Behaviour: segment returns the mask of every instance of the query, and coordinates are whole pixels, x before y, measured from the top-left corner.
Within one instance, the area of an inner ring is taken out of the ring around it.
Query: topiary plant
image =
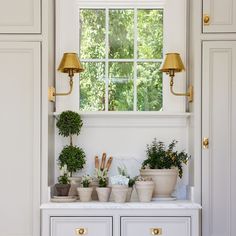
[[[70,177],[72,177],[72,173],[77,171],[83,169],[84,164],[86,163],[85,159],[85,155],[84,151],[80,148],[75,146],[65,146],[61,152],[58,159],[58,163],[60,168],[64,166],[65,165],[67,165],[67,169],[70,174]]]
[[[83,124],[82,120],[79,114],[75,112],[71,111],[68,110],[61,113],[58,120],[57,121],[56,125],[59,130],[59,135],[61,135],[65,137],[69,137],[70,139],[70,143],[71,147],[73,145],[72,140],[72,136],[75,135],[79,135],[81,128]]]

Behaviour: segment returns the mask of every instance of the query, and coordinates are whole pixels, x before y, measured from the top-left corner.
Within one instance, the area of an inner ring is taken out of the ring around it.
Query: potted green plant
[[[107,202],[109,199],[111,191],[111,189],[112,188],[108,187],[108,171],[106,168],[102,170],[100,169],[96,169],[96,175],[95,177],[98,181],[98,187],[96,187],[96,189],[99,201],[102,202]]]
[[[154,188],[154,183],[151,178],[139,176],[138,178],[137,176],[135,183],[135,187],[137,192],[138,198],[140,202],[149,202],[151,201]]]
[[[56,195],[59,196],[68,196],[69,190],[71,186],[70,183],[70,179],[69,181],[68,175],[67,166],[65,165],[60,168],[60,176],[58,178],[58,182],[59,183],[55,184]]]
[[[94,188],[90,186],[90,185],[92,181],[92,177],[88,175],[84,175],[82,178],[81,183],[81,187],[78,187],[77,190],[79,194],[80,201],[83,202],[87,202],[91,201],[91,197],[93,189]]]
[[[83,168],[86,162],[85,155],[84,151],[80,147],[73,145],[73,136],[75,135],[79,135],[83,124],[82,120],[79,114],[75,112],[71,111],[68,110],[61,113],[58,118],[56,125],[59,130],[59,135],[63,136],[64,137],[69,137],[69,145],[66,145],[63,149],[59,155],[58,161],[59,167],[66,165],[68,169],[69,173],[69,177],[71,182],[71,188],[69,194],[71,196],[76,196],[77,192],[76,188],[79,187],[81,181],[81,177],[72,177],[73,173],[75,173]]]
[[[167,146],[162,142],[158,142],[155,138],[151,145],[147,145],[147,159],[143,160],[142,167],[140,173],[142,177],[151,177],[155,185],[153,198],[164,198],[166,199],[171,198],[171,195],[175,188],[178,176],[182,179],[183,171],[183,164],[187,164],[188,160],[190,159],[190,155],[189,155],[184,151],[179,152],[174,150],[178,141],[174,140]]]

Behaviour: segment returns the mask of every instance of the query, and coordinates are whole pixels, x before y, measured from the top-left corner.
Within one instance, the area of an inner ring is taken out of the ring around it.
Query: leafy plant
[[[104,170],[96,169],[96,178],[97,178],[99,183],[99,187],[107,187],[108,184],[107,179],[108,172],[106,168]]]
[[[68,174],[67,165],[65,165],[61,167],[60,170],[60,176],[58,178],[58,183],[61,184],[69,184],[70,182],[69,177],[68,179]]]
[[[151,145],[147,145],[147,152],[146,150],[147,155],[147,159],[143,161],[142,166],[143,169],[147,168],[154,169],[170,169],[174,167],[177,167],[179,171],[179,177],[182,178],[183,171],[182,166],[183,163],[186,164],[190,158],[190,155],[183,151],[179,152],[174,150],[175,147],[178,141],[174,140],[168,145],[168,149],[163,142],[157,142],[156,138],[155,138]]]
[[[59,130],[59,135],[61,135],[65,137],[70,137],[70,144],[72,147],[72,136],[75,135],[79,135],[83,123],[79,114],[75,112],[71,111],[68,110],[61,113],[58,120],[57,121],[56,125]]]
[[[82,169],[85,163],[85,155],[84,151],[80,148],[75,146],[65,146],[61,152],[59,156],[58,161],[60,168],[64,166],[65,165],[67,165],[67,169],[69,172],[71,177],[72,175],[72,173]]]
[[[121,175],[127,177],[129,179],[128,186],[129,187],[131,187],[131,189],[134,185],[137,177],[131,178],[129,174],[128,173],[127,167],[124,165],[123,167],[119,166],[117,168],[119,175]]]
[[[92,182],[92,177],[88,175],[84,175],[82,178],[81,183],[84,188],[88,188],[89,187],[91,182]]]

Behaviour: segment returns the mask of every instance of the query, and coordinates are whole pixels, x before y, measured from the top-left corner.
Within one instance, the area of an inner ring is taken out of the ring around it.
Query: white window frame
[[[187,18],[188,0],[144,0],[114,0],[110,1],[106,0],[56,0],[56,65],[58,65],[64,52],[69,51],[74,51],[79,52],[79,30],[76,23],[79,22],[78,8],[114,8],[142,8],[147,9],[164,8],[164,42],[163,55],[168,52],[179,52],[186,67],[188,69],[187,60]],[[169,77],[163,74],[163,110],[154,112],[144,111],[133,111],[127,112],[130,114],[150,113],[151,115],[155,114],[172,113],[182,113],[186,111],[186,98],[173,96],[169,90]],[[75,85],[71,95],[64,97],[57,97],[56,110],[58,112],[69,109],[79,111],[79,77],[77,73],[73,81]],[[68,80],[66,75],[56,72],[56,84],[57,91],[62,91],[68,88]],[[182,91],[186,89],[186,72],[176,74],[175,79],[175,87],[176,91]],[[100,111],[96,112],[82,112],[88,114],[109,114],[128,113],[121,111]],[[75,22],[75,24],[71,24],[71,22]]]

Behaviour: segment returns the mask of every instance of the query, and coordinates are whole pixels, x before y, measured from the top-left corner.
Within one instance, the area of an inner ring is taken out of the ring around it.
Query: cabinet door
[[[203,221],[203,236],[223,236],[236,235],[236,171],[236,81],[236,41],[229,41],[219,42],[203,42],[203,67],[202,90],[203,94],[202,109],[202,138],[209,138],[209,146],[203,146],[202,153],[202,197],[203,213],[202,217]]]
[[[203,0],[203,31],[204,33],[225,32],[236,32],[236,0]],[[209,21],[207,22],[205,17],[209,15]]]
[[[0,235],[5,236],[37,236],[39,231],[40,215],[39,209],[40,203],[40,89],[41,85],[40,80],[40,43],[36,42],[0,42],[0,69],[1,73],[0,84],[1,91],[0,96],[0,107],[1,111],[0,116],[0,174],[1,184],[0,207]]]
[[[0,15],[0,33],[40,33],[41,31],[41,0],[1,0]]]

